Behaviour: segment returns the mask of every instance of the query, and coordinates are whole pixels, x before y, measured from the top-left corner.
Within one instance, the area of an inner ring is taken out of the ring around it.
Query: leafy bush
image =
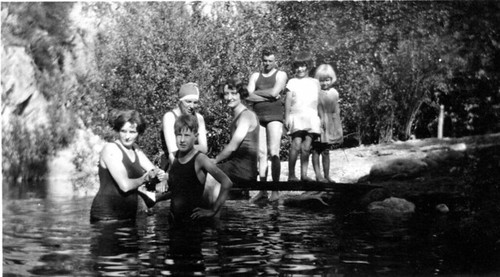
[[[474,14],[466,24],[490,24],[496,20],[492,17],[498,9],[498,4],[490,4],[486,9],[472,3],[461,4],[445,3],[385,3],[279,2],[275,3],[219,3],[186,5],[182,3],[142,3],[124,4],[108,14],[110,25],[101,35],[99,62],[107,84],[104,89],[108,105],[117,108],[136,108],[146,115],[152,129],[144,136],[146,152],[154,155],[159,149],[158,134],[162,115],[176,104],[176,92],[181,84],[190,81],[197,81],[202,89],[203,113],[208,120],[210,149],[214,153],[221,149],[228,122],[215,98],[215,90],[220,79],[237,71],[246,76],[258,69],[260,50],[265,46],[276,46],[281,67],[291,76],[290,58],[299,50],[308,49],[316,55],[316,64],[329,63],[336,68],[338,77],[337,88],[340,94],[345,134],[357,133],[363,143],[373,143],[407,138],[419,128],[425,128],[437,118],[439,105],[445,102],[443,95],[454,94],[453,99],[466,98],[467,106],[450,103],[448,109],[466,111],[473,125],[480,124],[475,116],[498,119],[498,113],[489,108],[488,114],[483,114],[479,107],[486,106],[495,107],[499,100],[494,97],[498,80],[493,74],[499,67],[491,63],[480,65],[475,69],[466,64],[459,66],[456,62],[464,56],[462,52],[449,50],[458,45],[469,45],[466,38],[469,30],[457,30],[458,15],[465,12]],[[462,70],[484,70],[492,85],[484,86],[485,78],[475,79],[477,88],[486,89],[490,100],[474,100],[472,95],[458,91],[453,85],[453,77]],[[457,130],[456,136],[489,130],[498,131],[500,127],[484,128],[478,126]],[[463,116],[456,112],[448,113],[459,126]],[[481,46],[490,55],[496,53],[494,49]],[[283,155],[287,152],[287,139],[284,135]],[[483,21],[479,17],[484,11],[490,14]],[[492,32],[491,26],[477,32]],[[489,43],[485,33],[482,43]],[[470,58],[478,56],[469,52]],[[487,61],[495,60],[494,54]]]
[[[17,20],[2,23],[2,41],[28,46],[40,72],[39,80],[42,92],[52,103],[52,135],[38,134],[43,140],[32,141],[40,148],[27,150],[27,131],[22,128],[22,118],[15,119],[16,132],[4,134],[4,157],[13,158],[20,167],[26,165],[28,160],[38,161],[39,154],[48,153],[70,141],[75,125],[92,128],[95,133],[110,139],[112,135],[107,124],[107,114],[110,109],[136,109],[145,116],[148,126],[139,143],[149,157],[158,157],[160,146],[159,134],[163,114],[176,105],[178,88],[185,82],[196,81],[201,89],[201,113],[206,117],[210,155],[218,153],[229,138],[229,111],[221,107],[216,91],[221,79],[237,72],[246,77],[259,69],[260,51],[264,46],[276,46],[279,65],[291,77],[291,58],[299,50],[310,50],[316,57],[315,64],[330,63],[336,69],[338,80],[335,85],[340,95],[344,134],[357,136],[362,143],[375,143],[406,138],[415,133],[420,137],[435,136],[434,128],[440,105],[445,104],[450,136],[461,136],[500,131],[500,99],[498,92],[500,87],[498,33],[500,4],[495,2],[395,2],[391,3],[369,2],[333,2],[327,1],[285,2],[131,2],[116,3],[100,2],[84,3],[85,8],[99,13],[101,26],[96,47],[98,75],[78,76],[76,82],[69,82],[63,68],[65,51],[71,50],[71,30],[68,18],[73,3],[2,3],[2,8],[17,16]],[[283,135],[281,154],[286,159],[290,140]]]

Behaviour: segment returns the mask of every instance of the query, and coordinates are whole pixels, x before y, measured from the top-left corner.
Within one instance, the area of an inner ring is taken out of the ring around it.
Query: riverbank
[[[480,156],[492,152],[488,150],[500,146],[500,134],[489,135],[439,139],[434,138],[375,145],[369,145],[331,151],[330,156],[331,163],[330,176],[334,181],[344,183],[375,182],[389,188],[400,195],[409,191],[426,191],[437,189],[433,182],[440,183],[441,190],[450,190],[458,184],[460,179],[472,162],[478,162]],[[78,133],[77,139],[66,149],[60,152],[49,164],[50,173],[47,179],[52,182],[57,191],[51,192],[58,196],[91,196],[95,194],[98,188],[97,170],[98,154],[104,143],[101,139],[91,133],[82,131]],[[288,178],[288,162],[281,163],[281,171],[280,180],[285,182]],[[308,176],[315,177],[311,162],[309,162]],[[300,174],[300,162],[296,163],[296,173]],[[499,164],[491,164],[492,168],[499,168]],[[63,184],[72,184],[71,188],[63,187]],[[292,194],[297,192],[286,192]]]
[[[385,189],[381,196],[390,196],[418,201],[422,199],[436,199],[424,205],[433,205],[444,199],[459,198],[480,194],[494,199],[498,198],[496,191],[500,177],[500,134],[492,134],[488,135],[456,138],[414,140],[387,144],[374,145],[345,149],[338,149],[331,152],[331,169],[330,176],[334,181],[344,183],[367,183],[379,186]],[[287,202],[300,207],[300,201],[309,201],[306,199],[293,199]],[[323,194],[321,198],[327,203],[335,201],[327,194]],[[282,180],[286,180],[287,168],[283,168]],[[310,177],[315,177],[311,167],[308,172]],[[288,166],[284,162],[282,166]],[[356,199],[363,202],[360,198]]]

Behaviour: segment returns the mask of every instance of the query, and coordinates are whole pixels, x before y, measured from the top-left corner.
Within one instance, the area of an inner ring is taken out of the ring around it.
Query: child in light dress
[[[308,53],[301,53],[294,58],[293,64],[294,78],[290,79],[286,86],[285,117],[285,126],[288,130],[287,134],[291,137],[291,146],[289,152],[289,172],[288,181],[298,181],[295,172],[295,167],[297,159],[300,153],[301,167],[300,179],[303,181],[313,181],[313,179],[307,176],[307,172],[309,161],[311,143],[320,133],[320,119],[318,113],[318,101],[320,89],[320,85],[318,80],[308,76],[312,61],[312,56]]]
[[[332,147],[341,145],[343,141],[343,134],[340,116],[339,99],[339,95],[336,89],[333,88],[333,85],[337,79],[335,72],[331,66],[327,64],[322,64],[316,69],[315,78],[319,81],[321,88],[319,95],[318,108],[321,121],[321,133],[320,140],[312,143],[312,158],[313,166],[316,176],[316,181],[329,182],[335,182],[329,177],[330,163],[329,151]],[[320,165],[320,157],[321,155],[324,176],[321,174]]]

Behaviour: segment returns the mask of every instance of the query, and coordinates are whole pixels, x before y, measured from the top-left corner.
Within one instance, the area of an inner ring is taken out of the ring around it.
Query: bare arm
[[[262,102],[269,101],[269,99],[267,98],[265,98],[254,93],[250,94],[249,92],[249,96],[244,100],[251,102]]]
[[[285,109],[284,113],[285,115],[285,127],[289,130],[290,125],[289,118],[291,106],[292,100],[292,93],[290,90],[286,89]]]
[[[198,134],[198,144],[194,147],[196,147],[196,149],[203,153],[207,153],[208,151],[207,138],[207,133],[204,119],[201,115],[197,113],[196,115],[198,120],[199,127]]]
[[[333,96],[334,109],[334,113],[336,114],[339,114],[340,116],[340,112],[339,97],[338,93],[335,89]]]
[[[116,144],[112,143],[107,143],[103,149],[100,156],[100,160],[101,164],[107,168],[111,175],[118,185],[123,192],[127,192],[137,188],[144,182],[146,181],[146,177],[147,173],[139,178],[133,179],[128,178],[127,171],[122,161],[123,157],[123,154]]]
[[[229,191],[233,184],[229,177],[210,160],[207,156],[203,154],[199,154],[196,158],[196,165],[197,170],[205,170],[208,174],[212,175],[217,182],[221,184],[220,191],[218,196],[213,206],[209,209],[196,208],[192,216],[194,218],[207,217],[211,217],[215,215],[220,209],[226,200],[228,196]]]
[[[247,89],[249,93],[248,97],[244,100],[246,100],[250,102],[262,102],[270,100],[259,95],[255,94],[256,82],[258,78],[259,74],[257,71],[256,73],[254,73],[250,76],[248,86],[247,84]]]
[[[161,181],[165,180],[167,176],[166,175],[164,171],[156,167],[147,157],[144,153],[144,152],[138,149],[136,150],[139,160],[139,161],[144,170],[148,172],[152,170],[155,172],[153,176],[150,176],[151,178],[156,177]]]
[[[138,158],[139,156],[139,161],[144,170],[147,171],[151,170],[155,168],[154,164],[151,162],[141,150],[137,149],[136,151]]]
[[[319,84],[319,82],[317,83],[318,103],[317,107],[318,115],[319,119],[320,117],[320,129],[325,129],[325,122],[324,115],[325,107],[323,106],[324,102],[322,103],[321,99],[323,94],[323,93]]]
[[[241,143],[250,129],[252,122],[253,117],[252,113],[248,112],[244,112],[240,118],[237,123],[237,127],[230,141],[219,154],[215,157],[215,164],[230,157],[232,153],[238,149]]]
[[[256,82],[258,78],[259,74],[260,73],[256,72],[254,74],[253,72],[249,79],[249,82],[247,86],[247,91],[248,89],[249,94],[253,94],[255,91],[256,86]]]
[[[285,88],[287,80],[287,76],[285,72],[281,71],[278,71],[276,75],[276,81],[273,87],[268,89],[264,89],[256,90],[254,92],[255,94],[268,99],[279,99],[280,93]]]
[[[169,153],[166,153],[170,162],[171,164],[175,158],[175,154],[178,149],[176,145],[176,141],[174,129],[175,117],[173,113],[171,112],[167,112],[163,117],[163,123],[162,121],[163,127],[163,133]]]

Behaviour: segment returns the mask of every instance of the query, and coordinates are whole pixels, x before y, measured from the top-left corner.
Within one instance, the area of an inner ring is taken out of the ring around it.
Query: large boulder
[[[369,178],[370,181],[380,181],[384,180],[393,179],[415,177],[419,175],[427,170],[427,164],[423,161],[419,159],[413,158],[397,158],[378,163],[373,165],[370,171]]]
[[[457,151],[452,149],[446,149],[442,150],[429,153],[422,159],[429,167],[429,169],[438,169],[442,167],[448,166],[452,166],[457,164],[464,160],[465,156],[466,158],[465,152],[461,151]]]
[[[32,58],[26,52],[24,47],[12,46],[2,46],[2,52],[1,61],[2,67],[1,71],[2,103],[2,124],[4,132],[10,130],[11,120],[14,115],[21,116],[26,124],[26,127],[31,128],[47,123],[48,119],[46,112],[47,105],[47,101],[37,88],[37,82],[35,78],[35,66]]]
[[[369,204],[367,208],[369,213],[380,213],[398,215],[406,214],[410,214],[415,212],[415,206],[413,203],[401,198],[394,197],[390,197],[381,201],[375,201]]]

